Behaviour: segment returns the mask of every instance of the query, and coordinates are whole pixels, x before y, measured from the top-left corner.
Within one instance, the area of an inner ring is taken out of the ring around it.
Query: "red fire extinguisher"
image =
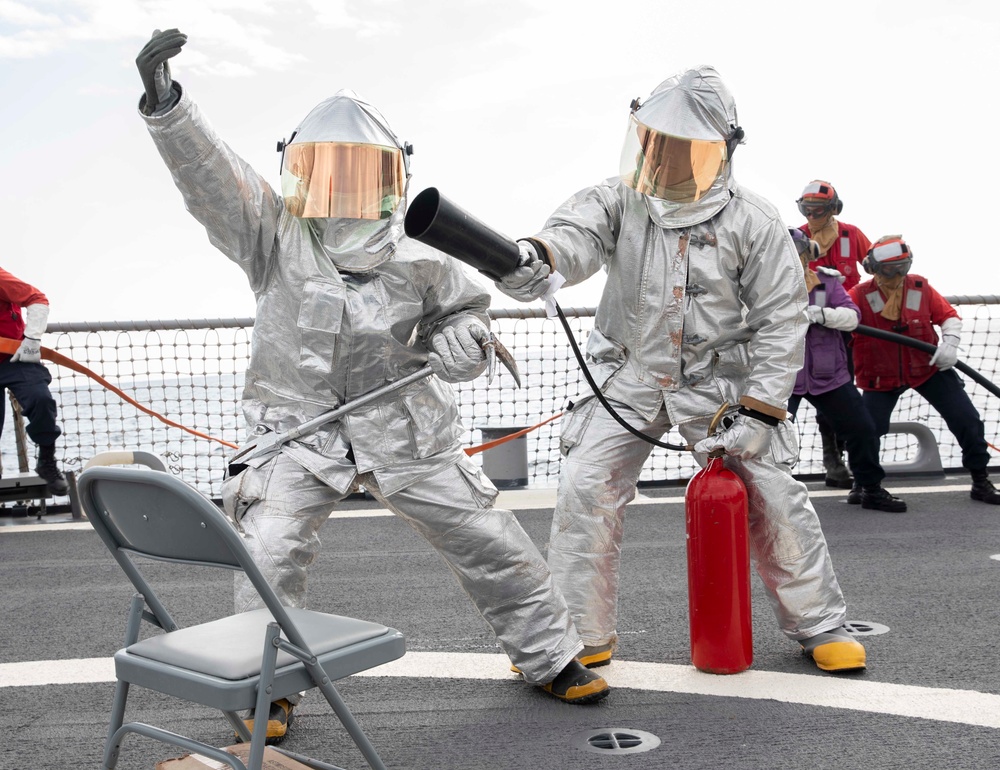
[[[739,476],[724,467],[722,457],[709,456],[708,464],[689,481],[685,495],[691,651],[693,665],[701,671],[717,674],[734,674],[748,669],[753,660],[749,565],[748,505],[746,488]]]

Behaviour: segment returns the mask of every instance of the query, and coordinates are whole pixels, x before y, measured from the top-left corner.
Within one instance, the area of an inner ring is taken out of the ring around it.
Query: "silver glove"
[[[518,241],[521,254],[520,266],[503,278],[495,282],[496,287],[506,295],[523,302],[529,302],[543,295],[548,289],[548,277],[550,273],[550,268],[538,255],[533,246],[528,241]]]
[[[720,446],[727,455],[747,460],[762,456],[769,450],[774,429],[762,421],[746,415],[738,414],[727,429],[720,433],[702,440],[695,444],[694,452],[708,453]]]
[[[489,332],[481,324],[475,323],[445,328],[431,337],[430,344],[433,352],[429,353],[428,362],[437,376],[450,383],[455,383],[471,380],[483,373],[488,363],[486,354],[482,346],[489,341]]]

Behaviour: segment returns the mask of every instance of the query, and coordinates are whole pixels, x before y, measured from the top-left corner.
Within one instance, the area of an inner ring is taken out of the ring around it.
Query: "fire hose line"
[[[141,404],[91,369],[58,352],[46,347],[41,347],[42,359],[70,369],[84,375],[115,394],[134,407],[170,426],[181,429],[194,436],[216,442],[233,449],[239,449],[238,445],[203,433],[176,422]],[[556,419],[563,414],[560,412],[530,427],[479,446],[469,448],[465,450],[467,455],[479,453],[520,437]],[[0,353],[13,355],[20,346],[20,341],[0,337]]]
[[[470,456],[490,449],[523,436],[562,416],[562,411],[534,425],[478,446],[467,448],[464,452]]]
[[[101,385],[141,411],[172,427],[178,428],[187,432],[192,435],[222,444],[233,449],[238,449],[238,445],[226,441],[200,432],[173,421],[138,402],[95,372],[70,358],[51,349],[42,346],[41,351],[42,359],[63,366],[86,376]],[[20,341],[0,337],[0,353],[14,354],[20,345]]]

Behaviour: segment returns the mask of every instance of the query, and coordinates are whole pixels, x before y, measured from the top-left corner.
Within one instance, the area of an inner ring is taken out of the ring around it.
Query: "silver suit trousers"
[[[634,498],[639,473],[653,446],[622,428],[594,398],[578,403],[563,426],[561,444],[563,463],[548,552],[549,566],[568,603],[575,624],[585,645],[601,645],[616,641],[619,575],[625,506]],[[832,565],[825,538],[804,484],[794,479],[790,472],[798,451],[793,427],[778,426],[768,455],[747,462],[726,456],[724,465],[739,475],[748,489],[751,562],[764,584],[781,631],[792,640],[802,640],[841,625],[846,618],[846,605]],[[631,426],[657,439],[671,428],[664,409],[650,422],[622,403],[611,403]],[[711,416],[678,425],[687,444],[705,438]],[[695,457],[703,465],[706,455]]]
[[[459,461],[390,495],[382,495],[373,474],[363,474],[358,481],[387,508],[405,520],[439,552],[527,682],[539,685],[552,680],[581,650],[583,645],[542,555],[510,511],[492,507],[498,491],[464,454]],[[223,506],[244,533],[247,548],[283,603],[301,608],[306,605],[308,569],[321,548],[319,530],[344,495],[326,485],[281,452],[260,468],[249,468],[224,483]],[[246,611],[261,606],[256,593],[244,576],[237,576],[235,588],[236,611]]]

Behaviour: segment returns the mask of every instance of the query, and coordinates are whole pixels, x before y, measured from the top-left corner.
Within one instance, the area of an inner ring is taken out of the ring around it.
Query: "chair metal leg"
[[[305,650],[277,636],[274,642],[275,646],[295,656],[303,663],[313,682],[324,694],[329,704],[373,770],[385,770],[385,767],[373,745],[354,717],[315,656]]]
[[[247,728],[245,723],[237,712],[223,711],[224,715],[232,727],[235,733],[240,739],[243,742],[249,743],[253,736]]]
[[[142,722],[131,722],[124,725],[115,733],[114,738],[116,744],[120,745],[126,735],[130,733],[138,734],[179,748],[190,753],[197,753],[213,759],[235,770],[250,770],[238,757],[223,750],[181,735]]]
[[[278,648],[277,641],[280,637],[280,626],[273,621],[267,625],[255,710],[254,724],[248,760],[248,770],[261,770],[266,742],[268,715],[269,715]]]
[[[318,663],[306,664],[315,682],[369,764],[375,770],[386,770],[376,750],[358,723],[342,698],[322,668]]]
[[[129,683],[119,680],[116,684],[112,709],[111,719],[104,750],[102,770],[114,770],[117,764],[120,747],[120,742],[114,742],[114,736],[123,725],[125,708],[129,690]]]
[[[112,770],[116,767],[120,750],[120,740],[115,741],[114,736],[123,725],[125,711],[129,690],[129,683],[121,680],[117,680],[114,695],[111,717],[104,750],[103,765],[103,770]],[[138,641],[145,602],[143,595],[136,593],[131,599],[127,616],[124,646],[127,648]]]

